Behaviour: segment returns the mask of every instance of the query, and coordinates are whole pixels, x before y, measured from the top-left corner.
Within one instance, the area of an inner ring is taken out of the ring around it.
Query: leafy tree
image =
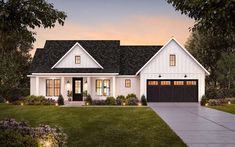
[[[14,89],[20,89],[23,87],[28,87],[29,80],[26,76],[30,65],[31,57],[29,52],[32,48],[36,33],[32,30],[37,27],[50,28],[54,27],[57,22],[62,26],[66,17],[65,12],[60,11],[54,8],[54,6],[45,0],[1,0],[0,3],[0,66],[0,95],[9,98]]]
[[[190,17],[191,18],[195,19],[195,24],[193,28],[193,29],[197,29],[203,31],[205,31],[210,30],[213,35],[219,35],[228,38],[234,38],[235,28],[235,23],[234,19],[235,13],[235,1],[233,0],[182,0],[167,0],[168,3],[172,4],[175,8],[177,10],[181,11],[181,13],[186,15]],[[234,41],[233,44],[231,45],[234,45]]]

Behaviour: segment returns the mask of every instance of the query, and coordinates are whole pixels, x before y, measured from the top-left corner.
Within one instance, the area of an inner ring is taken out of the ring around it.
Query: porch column
[[[91,77],[87,77],[87,93],[90,94],[91,94]]]
[[[113,83],[112,89],[113,87],[112,93],[114,98],[115,97],[116,99],[116,77],[114,75],[112,79],[113,80],[112,85]]]
[[[36,76],[36,83],[35,81],[36,86],[35,84],[36,91],[35,95],[38,96],[39,94],[39,78],[40,77]]]
[[[65,85],[64,81],[64,77],[61,77],[61,95],[65,98],[67,99],[67,95],[65,95],[64,90],[65,92],[64,85]]]

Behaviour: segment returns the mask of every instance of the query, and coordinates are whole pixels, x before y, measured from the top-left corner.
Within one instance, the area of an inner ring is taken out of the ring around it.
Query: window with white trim
[[[130,88],[131,86],[131,80],[129,79],[125,79],[125,86],[126,88]]]
[[[76,57],[75,55],[75,64],[80,64],[81,62],[81,56],[77,55]]]
[[[61,83],[60,79],[46,79],[46,96],[59,96],[61,93]]]
[[[96,94],[99,96],[109,96],[110,94],[110,80],[106,79],[105,80],[99,79],[97,79],[96,82]]]

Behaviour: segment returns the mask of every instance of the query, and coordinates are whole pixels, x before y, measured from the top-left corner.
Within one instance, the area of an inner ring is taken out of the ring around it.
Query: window
[[[158,81],[148,81],[148,85],[158,85]]]
[[[125,79],[125,86],[126,88],[130,88],[131,86],[131,80],[129,79]]]
[[[98,96],[106,96],[110,95],[110,80],[105,79],[107,80],[102,80],[98,79],[97,81],[96,79],[96,92]]]
[[[174,81],[174,85],[184,85],[184,81]]]
[[[196,85],[197,84],[196,81],[186,81],[186,85]]]
[[[53,80],[49,79],[51,80],[46,80],[46,96],[53,96]]]
[[[174,54],[170,54],[170,66],[176,66],[176,55]]]
[[[75,80],[75,94],[81,94],[81,80]]]
[[[54,96],[59,96],[61,92],[60,91],[60,81],[61,80],[58,79],[54,80]]]
[[[51,79],[47,79],[46,82],[46,96],[59,96],[61,92],[61,84],[60,79],[54,79],[56,80]]]
[[[75,64],[80,64],[81,62],[81,57],[79,56],[75,56]]]
[[[109,95],[110,91],[110,80],[104,80],[103,83],[103,95],[105,96]]]
[[[161,85],[170,85],[170,81],[161,81]]]

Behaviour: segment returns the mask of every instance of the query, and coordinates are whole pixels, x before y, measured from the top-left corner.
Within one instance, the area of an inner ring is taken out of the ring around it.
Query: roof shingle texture
[[[43,49],[37,49],[35,53],[29,73],[88,73],[118,73],[121,75],[135,75],[138,70],[163,46],[120,46],[120,41],[116,40],[49,40],[48,42],[47,40]],[[77,42],[101,65],[105,69],[97,68],[55,68],[51,69],[53,65],[54,65],[61,59],[63,55],[67,53]]]

